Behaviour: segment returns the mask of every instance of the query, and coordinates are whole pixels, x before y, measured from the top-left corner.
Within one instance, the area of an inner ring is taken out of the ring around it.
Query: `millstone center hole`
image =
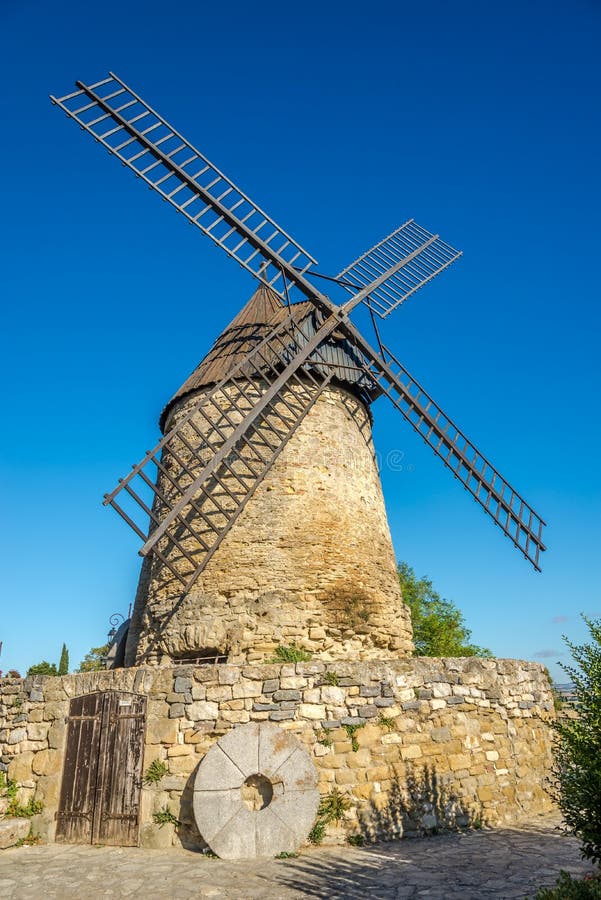
[[[256,811],[263,809],[269,805],[273,797],[273,787],[271,782],[268,778],[261,774],[257,773],[248,777],[245,781],[241,788],[242,799],[248,809]]]

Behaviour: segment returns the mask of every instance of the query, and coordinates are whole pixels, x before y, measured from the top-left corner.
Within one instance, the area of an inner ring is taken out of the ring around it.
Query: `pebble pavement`
[[[42,897],[64,900],[84,900],[98,898],[146,898],[150,900],[184,900],[209,897],[242,900],[287,900],[291,898],[351,898],[355,900],[405,900],[412,897],[430,900],[476,900],[481,897],[508,900],[533,896],[539,887],[553,884],[562,868],[580,877],[593,869],[580,858],[577,840],[559,834],[557,821],[548,819],[509,829],[485,830],[383,843],[364,848],[340,847],[310,849],[293,858],[278,860],[223,861],[182,849],[160,850],[72,845],[41,845],[0,851],[0,897],[4,900],[38,900]]]

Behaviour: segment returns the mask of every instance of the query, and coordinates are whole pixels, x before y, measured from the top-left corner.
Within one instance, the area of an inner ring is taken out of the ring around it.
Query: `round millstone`
[[[200,765],[195,779],[193,804],[196,823],[202,836],[215,854],[224,859],[271,857],[283,852],[294,852],[307,837],[315,819],[319,802],[317,771],[307,751],[293,735],[271,722],[242,724],[224,735],[207,753]]]

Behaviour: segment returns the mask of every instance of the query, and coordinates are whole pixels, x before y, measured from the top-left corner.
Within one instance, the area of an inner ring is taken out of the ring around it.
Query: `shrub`
[[[293,644],[289,646],[280,645],[276,648],[274,657],[269,661],[276,663],[285,662],[294,663],[308,661],[312,658],[312,654]]]
[[[56,664],[44,660],[39,663],[31,666],[27,671],[27,676],[40,675],[44,675],[57,676],[57,671]]]
[[[163,809],[153,814],[153,821],[161,827],[166,824],[173,824],[175,827],[181,824],[174,814],[165,806]]]
[[[588,876],[581,880],[572,879],[569,873],[562,870],[554,888],[547,888],[539,890],[535,897],[535,900],[601,900],[601,874],[598,873],[592,876]]]
[[[554,723],[555,735],[555,763],[553,773],[555,777],[555,796],[565,821],[565,830],[580,838],[582,856],[597,863],[601,862],[601,736],[601,620],[591,620],[583,616],[592,637],[591,643],[576,645],[564,638],[575,662],[575,666],[560,664],[574,685],[574,704],[578,712],[578,718],[559,717]]]
[[[156,784],[167,774],[168,769],[165,763],[159,759],[155,759],[148,767],[144,776],[144,782],[147,784]]]

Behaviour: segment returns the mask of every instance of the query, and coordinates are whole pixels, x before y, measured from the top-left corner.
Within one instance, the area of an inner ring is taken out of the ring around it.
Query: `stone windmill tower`
[[[351,345],[341,336],[332,338],[321,348],[327,382],[306,411],[307,395],[318,384],[310,367],[300,369],[297,380],[283,391],[273,412],[251,433],[246,458],[258,460],[290,416],[302,418],[267,474],[184,598],[179,583],[160,559],[150,554],[143,569],[128,640],[126,662],[133,664],[166,657],[175,660],[211,657],[259,659],[273,654],[274,647],[293,643],[329,658],[409,654],[412,648],[410,618],[402,601],[371,434],[371,386]],[[243,362],[250,348],[281,322],[289,311],[274,291],[262,284],[165,408],[160,422],[167,433],[238,363]],[[195,467],[186,443],[199,439],[194,424],[209,443],[235,410],[231,387],[219,395],[214,428],[200,415],[187,424],[186,437],[163,451],[159,488],[167,494],[170,477],[180,483],[187,465]],[[226,505],[240,488],[238,474],[226,465],[190,514],[199,535],[212,531],[203,517],[219,516],[219,505]],[[294,323],[310,337],[317,330],[319,317],[312,304],[303,301],[290,307]],[[171,562],[185,571],[189,561],[173,546],[164,548]],[[188,551],[198,555],[198,546],[192,538]],[[241,399],[239,383],[234,389],[236,403]]]
[[[385,395],[526,558],[538,569],[544,522],[444,412],[383,343],[377,323],[458,258],[460,253],[410,219],[333,278],[314,272],[315,260],[227,177],[114,74],[93,86],[77,82],[77,92],[52,101],[260,282],[258,290],[169,403],[162,416],[163,437],[106,498],[142,539],[143,566],[127,648],[127,665],[207,657],[260,660],[278,644],[298,643],[333,658],[403,655],[411,651],[411,630],[395,576],[395,565],[371,440],[370,403]],[[377,346],[375,350],[350,317],[360,305],[369,312]],[[323,277],[348,298],[336,304],[312,282]]]

